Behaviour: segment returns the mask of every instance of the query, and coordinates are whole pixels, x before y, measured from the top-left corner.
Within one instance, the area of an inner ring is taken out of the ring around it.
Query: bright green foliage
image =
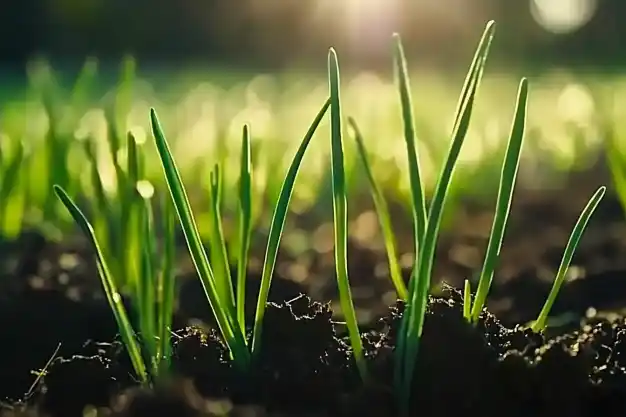
[[[460,101],[449,151],[434,192],[428,216],[425,235],[419,252],[418,263],[412,279],[416,282],[409,285],[409,301],[405,309],[397,342],[395,362],[395,377],[397,393],[402,407],[406,409],[410,395],[410,390],[419,342],[422,332],[431,279],[438,233],[446,195],[451,181],[455,165],[468,129],[475,96],[481,77],[494,30],[494,22],[490,22],[486,28],[467,76]]]
[[[481,313],[489,291],[502,243],[513,196],[513,192],[517,175],[525,129],[528,92],[528,83],[526,79],[522,79],[519,89],[516,109],[501,176],[495,215],[484,262],[473,307],[471,311],[471,317],[465,317],[476,324]]]
[[[331,123],[331,160],[334,220],[334,243],[336,270],[340,301],[348,330],[351,344],[358,369],[364,380],[367,374],[361,338],[358,326],[357,318],[353,303],[348,275],[347,256],[348,233],[346,180],[344,166],[342,120],[340,90],[340,79],[338,62],[335,50],[331,48],[328,55],[328,64],[330,99]]]
[[[581,214],[571,234],[565,249],[553,286],[543,307],[537,319],[532,326],[532,329],[537,332],[545,330],[547,320],[552,306],[565,279],[566,274],[574,254],[576,248],[586,227],[591,216],[599,204],[605,193],[607,187],[601,186],[594,194],[591,198]]]

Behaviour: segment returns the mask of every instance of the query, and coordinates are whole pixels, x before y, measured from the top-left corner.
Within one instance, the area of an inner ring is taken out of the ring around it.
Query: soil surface
[[[174,320],[173,376],[150,389],[137,386],[124,348],[116,338],[116,325],[100,287],[92,255],[81,239],[54,243],[35,232],[26,232],[17,240],[0,242],[0,354],[2,415],[69,417],[86,415],[129,416],[390,416],[396,414],[392,375],[396,333],[404,306],[396,298],[387,273],[385,257],[372,213],[365,211],[354,217],[349,252],[349,270],[371,377],[365,382],[360,381],[338,307],[330,229],[322,223],[304,231],[305,218],[291,221],[289,233],[309,236],[309,246],[297,254],[283,249],[271,288],[260,357],[250,374],[239,375],[214,329],[212,313],[182,246],[177,309]],[[609,192],[592,219],[574,259],[569,279],[557,299],[549,332],[539,336],[520,326],[536,318],[545,300],[571,229],[584,205],[599,183],[584,176],[571,179],[569,191],[517,191],[508,229],[488,305],[475,328],[464,321],[457,291],[465,278],[474,279],[481,266],[493,214],[490,207],[466,200],[438,244],[435,283],[451,283],[435,290],[428,311],[412,389],[410,416],[459,416],[471,413],[483,416],[626,416],[626,321],[618,312],[626,307],[626,228],[624,213],[616,198]],[[398,241],[407,278],[412,260],[411,224],[397,207]],[[258,262],[251,262],[248,280],[248,316],[251,323],[259,279]],[[52,356],[52,365],[40,373]]]

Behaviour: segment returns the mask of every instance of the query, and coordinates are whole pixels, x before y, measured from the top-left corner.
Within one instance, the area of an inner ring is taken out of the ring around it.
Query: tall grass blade
[[[242,369],[248,368],[249,360],[249,353],[244,339],[238,329],[233,329],[232,324],[233,320],[229,315],[229,311],[224,301],[220,299],[215,283],[214,275],[202,245],[199,232],[192,213],[189,201],[178,170],[161,127],[155,110],[151,108],[151,123],[156,145],[174,206],[184,233],[190,253],[220,330],[225,342],[229,348],[236,366]]]
[[[244,125],[243,129],[240,165],[239,188],[239,253],[237,257],[237,292],[236,297],[237,313],[237,317],[242,333],[246,333],[245,314],[246,276],[247,275],[248,255],[250,246],[252,227],[252,179],[250,130],[248,125]]]
[[[330,100],[331,130],[331,163],[334,217],[335,255],[336,270],[340,301],[348,330],[350,340],[357,366],[362,378],[365,379],[367,374],[361,339],[349,282],[347,260],[348,225],[347,214],[347,197],[342,136],[342,132],[340,88],[340,79],[338,61],[335,50],[331,48],[328,55],[328,65]]]
[[[407,64],[400,36],[397,32],[394,36],[395,49],[394,47],[394,61],[395,73],[398,84],[404,129],[405,144],[407,152],[409,174],[411,195],[411,204],[414,227],[414,237],[415,255],[414,268],[417,268],[419,251],[422,245],[425,231],[427,218],[424,191],[424,187],[422,182],[419,161],[417,151],[415,125],[413,113],[413,106]],[[414,275],[412,274],[410,281],[410,285],[414,285]]]
[[[172,318],[174,310],[175,290],[175,271],[174,271],[176,251],[175,221],[175,217],[170,200],[164,197],[162,205],[163,227],[163,260],[161,272],[159,275],[158,294],[158,303],[160,307],[158,311],[158,329],[161,357],[159,374],[163,374],[169,370],[172,351],[171,342],[171,334]]]
[[[566,276],[567,271],[579,242],[591,216],[598,206],[606,191],[606,187],[601,186],[593,195],[582,212],[570,236],[567,244],[553,285],[546,301],[537,319],[531,327],[533,331],[538,332],[543,331],[546,327],[548,316]]]
[[[369,186],[370,192],[372,196],[383,236],[390,271],[390,275],[398,296],[401,300],[406,300],[408,296],[408,292],[402,276],[402,272],[398,257],[394,232],[392,226],[390,213],[382,191],[374,177],[367,151],[363,142],[363,138],[360,129],[353,118],[349,118],[348,122],[354,133],[358,153],[365,171]]]
[[[404,312],[398,339],[399,346],[396,353],[395,378],[402,407],[406,412],[410,395],[410,390],[419,342],[422,333],[424,318],[428,297],[438,233],[441,221],[445,199],[452,177],[455,165],[461,150],[462,145],[468,130],[475,96],[493,35],[493,25],[490,21],[484,32],[474,59],[477,65],[472,64],[468,78],[472,81],[465,84],[462,96],[466,97],[457,120],[452,136],[452,140],[447,157],[437,182],[429,212],[423,244],[420,250],[414,286],[409,285],[409,301]]]
[[[138,344],[120,295],[113,277],[110,272],[91,225],[84,215],[63,189],[59,185],[54,185],[54,191],[88,239],[96,255],[98,268],[105,294],[114,315],[123,341],[127,349],[134,369],[137,375],[144,384],[148,381],[146,366],[141,354],[141,350]]]
[[[299,169],[305,153],[314,134],[320,124],[330,105],[330,99],[327,99],[310,126],[303,139],[289,167],[281,188],[274,210],[266,249],[259,293],[257,303],[253,333],[252,354],[256,354],[261,344],[262,330],[262,326],[265,310],[277,257],[278,250],[286,217],[288,212],[289,204]]]
[[[211,240],[210,245],[211,259],[217,289],[224,306],[230,310],[229,316],[236,319],[235,306],[235,300],[229,262],[222,224],[221,210],[222,194],[222,175],[223,171],[218,163],[214,167],[210,174],[211,214]]]
[[[471,313],[471,321],[476,323],[481,313],[491,286],[494,272],[500,252],[513,197],[513,193],[518,170],[522,146],[525,133],[528,93],[528,80],[524,77],[520,82],[514,118],[502,170],[494,218],[491,232],[474,302]]]
[[[141,253],[141,267],[139,281],[140,282],[139,289],[142,294],[142,302],[140,319],[142,339],[150,361],[152,374],[157,376],[160,368],[160,357],[157,328],[156,327],[157,313],[156,304],[158,289],[156,275],[157,270],[155,264],[156,249],[154,243],[156,240],[151,202],[149,198],[145,198],[143,202],[143,212],[141,216],[142,220],[144,242]]]

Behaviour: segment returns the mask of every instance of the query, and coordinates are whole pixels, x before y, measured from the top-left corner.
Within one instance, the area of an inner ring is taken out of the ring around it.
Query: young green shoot
[[[400,35],[396,33],[393,37],[394,39],[394,52],[393,56],[395,77],[397,78],[404,129],[405,144],[407,152],[411,197],[411,204],[414,227],[414,245],[415,247],[414,268],[416,268],[418,263],[418,256],[423,240],[426,228],[427,218],[423,182],[422,184],[416,141],[416,136],[410,82],[408,74],[408,68]],[[415,280],[412,274],[410,285],[414,284]],[[407,297],[400,297],[406,301]]]
[[[465,279],[464,283],[463,300],[463,314],[466,319],[468,319],[471,315],[471,296],[472,298],[471,289],[471,283],[469,279]]]
[[[169,199],[164,198],[162,202],[163,247],[162,249],[163,257],[162,268],[158,276],[157,295],[157,302],[159,306],[157,322],[159,349],[161,359],[159,372],[162,374],[169,369],[171,356],[171,334],[172,318],[174,310],[175,294],[175,273],[174,269],[176,254],[175,223],[175,215]]]
[[[218,326],[224,340],[230,351],[235,366],[242,370],[248,369],[250,356],[245,339],[238,328],[232,327],[237,317],[232,317],[226,300],[221,299],[216,284],[214,275],[206,253],[203,248],[199,233],[181,177],[170,150],[169,145],[162,130],[155,110],[151,108],[151,119],[152,129],[157,149],[163,169],[167,185],[194,264],[215,317]]]
[[[391,221],[391,216],[383,193],[375,179],[368,154],[364,144],[362,135],[360,130],[354,119],[351,116],[348,120],[349,125],[352,129],[357,146],[357,152],[361,160],[368,182],[370,191],[375,207],[384,241],[389,267],[391,279],[395,287],[398,297],[403,300],[407,300],[408,292],[402,276],[402,270],[398,258],[395,237]]]
[[[474,323],[477,322],[482,311],[492,282],[493,276],[501,248],[513,197],[513,193],[518,170],[526,123],[526,119],[528,92],[528,84],[527,79],[523,78],[520,83],[516,107],[508,144],[502,169],[494,218],[492,228],[473,306],[470,315],[467,319]]]
[[[158,339],[157,324],[157,295],[158,289],[156,259],[156,249],[154,245],[157,239],[155,231],[151,199],[153,195],[153,190],[146,187],[138,190],[143,200],[143,204],[141,216],[142,235],[144,238],[144,243],[142,247],[140,259],[139,290],[141,294],[140,318],[142,340],[148,357],[150,361],[152,375],[158,375],[160,368],[160,361],[162,356]],[[168,314],[172,314],[171,310]]]
[[[214,167],[210,174],[211,228],[210,260],[213,267],[217,290],[224,303],[224,307],[230,309],[230,317],[235,318],[235,301],[229,262],[222,224],[221,208],[222,204],[222,178],[223,171],[218,163]]]
[[[136,339],[125,308],[113,277],[111,273],[91,225],[82,212],[67,194],[64,189],[57,185],[54,185],[54,191],[63,204],[67,209],[74,220],[79,226],[88,239],[97,257],[97,264],[99,273],[105,294],[115,318],[122,340],[128,351],[135,372],[142,383],[148,383],[148,378],[147,369],[144,360],[142,356],[140,347]]]
[[[251,155],[250,130],[248,125],[244,125],[243,129],[240,165],[239,190],[239,253],[237,259],[237,292],[236,297],[237,315],[237,319],[243,335],[246,330],[245,317],[245,311],[246,277],[248,257],[250,245],[252,229],[252,178]]]
[[[281,188],[274,210],[269,232],[262,272],[261,281],[257,302],[253,332],[252,351],[253,355],[257,354],[261,345],[262,329],[263,320],[270,288],[283,229],[287,214],[291,197],[297,176],[302,160],[315,132],[319,126],[330,105],[330,99],[328,99],[319,111],[304,137],[289,167]]]
[[[340,79],[338,61],[335,50],[331,48],[328,55],[328,64],[330,99],[331,133],[331,162],[334,222],[334,242],[336,271],[340,302],[345,319],[354,356],[361,377],[365,381],[367,373],[360,334],[349,282],[347,262],[348,223],[347,216],[347,197],[343,150],[340,89]]]
[[[570,236],[563,255],[554,283],[543,307],[537,319],[531,326],[532,330],[536,332],[541,332],[545,330],[549,314],[564,281],[576,248],[586,227],[591,216],[598,206],[606,191],[606,187],[601,186],[590,199],[580,215]]]
[[[461,97],[465,98],[456,117],[457,122],[453,128],[452,140],[447,157],[436,185],[429,211],[425,234],[419,253],[417,269],[414,277],[415,285],[409,285],[409,301],[405,308],[400,331],[398,336],[394,375],[401,409],[407,410],[416,358],[423,327],[431,279],[438,233],[441,221],[446,194],[450,185],[455,166],[468,130],[475,97],[494,31],[494,22],[489,22],[483,34],[467,76]]]

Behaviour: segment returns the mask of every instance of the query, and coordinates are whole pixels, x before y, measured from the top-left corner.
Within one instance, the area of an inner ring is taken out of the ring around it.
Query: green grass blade
[[[141,350],[137,341],[121,298],[95,235],[92,227],[89,222],[81,211],[62,188],[55,184],[54,191],[88,239],[97,257],[98,268],[106,297],[113,312],[123,341],[129,353],[132,364],[137,375],[143,383],[148,381],[145,363],[142,357]]]
[[[567,244],[553,285],[546,301],[537,319],[532,326],[532,330],[536,332],[544,331],[550,311],[555,301],[559,291],[565,279],[567,271],[579,242],[591,216],[598,206],[606,191],[606,187],[601,186],[593,195],[582,212],[571,234]]]
[[[171,334],[172,318],[174,310],[175,292],[176,291],[174,270],[176,253],[175,226],[175,215],[171,206],[169,199],[164,198],[162,203],[163,229],[163,260],[161,272],[159,275],[158,294],[158,323],[159,339],[161,357],[159,373],[162,375],[169,370],[172,352],[171,341]]]
[[[151,108],[151,121],[154,138],[170,193],[194,264],[225,342],[229,348],[236,366],[245,369],[249,363],[249,355],[245,341],[240,332],[232,327],[233,318],[229,317],[229,310],[220,298],[216,288],[214,276],[206,254],[203,248],[197,226],[192,213],[189,201],[178,170],[161,127],[155,110]]]
[[[467,76],[473,81],[467,83],[462,94],[466,99],[461,108],[461,115],[456,117],[458,121],[452,135],[452,140],[447,157],[439,177],[434,193],[428,216],[426,231],[421,249],[419,254],[415,285],[409,287],[409,301],[404,312],[398,341],[399,345],[396,354],[395,378],[398,388],[401,404],[405,410],[408,404],[413,371],[415,367],[416,357],[423,326],[424,318],[428,297],[437,239],[442,216],[445,197],[449,187],[456,162],[460,153],[462,145],[468,130],[475,96],[493,34],[493,25],[488,25],[479,44],[475,60],[479,63],[469,68],[474,71]],[[464,90],[469,88],[469,93]]]
[[[328,55],[328,64],[330,99],[331,131],[331,162],[334,218],[335,252],[336,273],[341,306],[344,314],[350,340],[357,366],[362,378],[366,378],[367,373],[360,334],[349,282],[347,260],[348,225],[347,214],[347,197],[342,136],[342,132],[340,88],[340,79],[338,61],[335,50],[331,48]]]
[[[254,355],[258,350],[260,346],[262,334],[262,327],[265,310],[277,257],[278,250],[286,217],[288,212],[289,204],[299,169],[305,153],[310,143],[315,132],[319,126],[330,105],[330,99],[328,99],[319,111],[305,135],[289,167],[281,188],[278,199],[274,209],[265,255],[259,293],[257,301],[253,334],[252,351]]]
[[[251,155],[251,143],[249,125],[244,125],[243,130],[240,166],[239,189],[239,253],[237,259],[237,292],[236,296],[237,316],[238,322],[243,335],[246,330],[245,315],[246,273],[247,275],[248,255],[250,246],[252,227],[251,223],[252,217],[252,178]]]
[[[24,162],[25,154],[24,146],[21,141],[16,141],[15,145],[17,149],[15,149],[13,154],[7,163],[4,171],[2,175],[0,191],[0,204],[4,205],[18,183],[18,179],[23,162]]]
[[[464,283],[463,302],[463,316],[469,321],[471,317],[471,283],[469,279],[465,279]]]
[[[348,122],[354,133],[355,140],[357,145],[357,151],[365,171],[369,186],[370,192],[372,196],[383,236],[390,272],[390,276],[394,285],[399,298],[406,300],[408,296],[408,292],[402,276],[402,272],[398,257],[395,238],[392,226],[390,213],[382,191],[375,179],[367,151],[363,142],[363,138],[360,129],[353,118],[349,118]]]
[[[491,20],[486,25],[479,46],[476,50],[462,88],[462,93],[457,104],[455,115],[455,121],[453,130],[455,130],[460,122],[462,114],[462,109],[469,97],[472,90],[471,85],[475,83],[474,89],[478,90],[481,81],[485,63],[490,45],[494,36],[496,24],[495,21]]]
[[[231,318],[236,319],[235,306],[235,301],[227,249],[222,224],[221,210],[222,194],[222,175],[223,171],[218,163],[214,167],[210,174],[211,214],[211,234],[210,257],[215,279],[216,287],[224,306],[229,309]]]
[[[518,171],[522,146],[525,133],[528,93],[528,81],[524,77],[520,82],[514,118],[502,170],[494,218],[491,232],[474,302],[471,313],[471,321],[476,323],[481,313],[491,286],[493,276],[501,248],[512,201],[515,184]]]
[[[156,277],[155,259],[156,253],[155,244],[156,236],[154,228],[153,213],[150,198],[145,198],[143,202],[143,211],[142,215],[143,231],[141,235],[145,239],[143,244],[140,258],[141,260],[141,269],[139,281],[143,304],[141,308],[140,322],[142,323],[141,331],[143,340],[151,366],[151,371],[154,376],[157,376],[160,369],[160,356],[156,324],[156,304],[158,289],[158,283]]]
[[[83,142],[84,152],[90,165],[90,182],[93,190],[95,202],[93,206],[94,214],[93,226],[95,233],[98,238],[102,248],[105,252],[105,255],[109,260],[111,255],[108,251],[111,245],[111,227],[115,222],[115,216],[112,212],[112,207],[104,188],[98,165],[97,149],[93,139],[89,138]],[[111,266],[114,275],[119,274],[120,269],[118,263],[113,263]]]
[[[417,268],[418,256],[422,244],[425,231],[427,218],[424,192],[424,188],[422,183],[416,143],[416,135],[410,84],[406,59],[399,34],[394,34],[395,47],[394,50],[394,64],[396,76],[398,83],[404,130],[405,144],[407,153],[411,195],[412,202],[411,206],[414,225],[414,235],[415,257],[414,268]],[[414,284],[414,275],[411,275],[410,285]]]

